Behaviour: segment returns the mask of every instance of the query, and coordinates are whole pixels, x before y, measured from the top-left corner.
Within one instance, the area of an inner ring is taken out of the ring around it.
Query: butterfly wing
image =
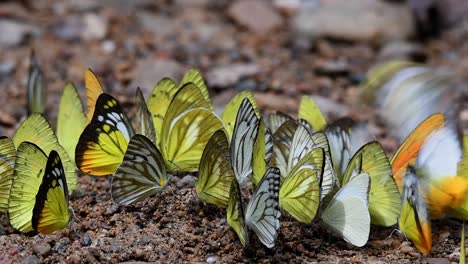
[[[163,121],[172,100],[179,89],[174,82],[174,81],[168,78],[164,78],[158,82],[154,88],[148,100],[147,104],[148,108],[152,115],[155,130],[156,134],[157,145],[160,146],[160,143],[162,128]]]
[[[320,131],[324,130],[327,126],[327,124],[326,120],[324,116],[318,107],[315,103],[310,97],[306,96],[302,96],[301,99],[298,114],[298,118],[306,120],[312,127],[315,131]]]
[[[245,215],[245,222],[248,227],[256,233],[259,239],[266,247],[270,248],[274,247],[278,234],[280,226],[280,222],[279,220],[281,213],[279,209],[279,203],[278,201],[279,195],[280,175],[279,168],[271,167],[267,169],[264,177],[258,185],[249,202],[246,208]]]
[[[203,201],[209,203],[214,204],[220,207],[227,207],[229,202],[229,191],[231,187],[231,182],[235,179],[235,175],[230,163],[229,152],[229,144],[225,132],[221,129],[214,133],[208,142],[201,157],[199,169],[199,178],[196,185],[197,196]]]
[[[85,83],[87,99],[87,119],[88,123],[90,122],[93,116],[98,98],[102,93],[104,93],[102,86],[99,81],[97,77],[92,70],[88,69],[85,72]]]
[[[45,77],[41,69],[34,52],[31,53],[29,72],[27,87],[28,111],[28,115],[35,114],[33,113],[43,114],[45,113],[47,101],[47,85]]]
[[[353,178],[337,192],[331,201],[322,213],[321,218],[324,224],[334,232],[342,237],[346,241],[356,246],[361,247],[367,243],[370,230],[370,215],[368,209],[368,198],[370,179],[366,173],[361,173]]]
[[[413,168],[410,165],[403,179],[402,200],[402,208],[399,220],[399,228],[415,245],[424,255],[430,253],[432,247],[431,226],[430,220],[428,214],[426,205],[419,186],[418,179]]]
[[[162,143],[162,149],[168,171],[196,171],[198,167],[204,149],[211,136],[218,130],[223,128],[221,120],[210,111],[202,108],[189,110],[177,117],[167,135]]]
[[[143,135],[135,134],[129,142],[123,161],[114,174],[112,181],[112,197],[115,202],[121,205],[129,205],[153,195],[161,190],[166,184],[168,180],[162,155],[151,140]]]
[[[228,134],[228,138],[231,139],[233,133],[237,115],[238,112],[243,100],[246,98],[249,100],[254,110],[257,117],[260,117],[260,113],[252,92],[248,91],[244,91],[239,93],[229,101],[229,102],[225,107],[221,117]]]
[[[286,122],[293,119],[293,118],[286,114],[281,112],[275,112],[277,113],[272,113],[268,115],[268,127],[273,134],[278,130],[278,128]]]
[[[231,162],[238,181],[242,186],[252,176],[252,168],[253,148],[258,132],[259,120],[251,103],[248,98],[244,98],[242,102],[237,115],[230,147],[231,158]]]
[[[44,151],[49,153],[53,150],[57,151],[61,157],[62,163],[64,167],[67,179],[68,188],[71,193],[76,189],[77,178],[74,164],[63,147],[59,143],[57,138],[51,126],[44,116],[40,114],[32,114],[22,123],[16,131],[13,140],[15,146],[19,146],[23,142],[27,141],[35,144]]]
[[[393,176],[400,192],[401,192],[403,183],[403,179],[407,169],[408,165],[415,165],[417,157],[420,151],[423,144],[428,136],[434,131],[444,126],[445,122],[445,117],[441,114],[434,114],[421,123],[408,137],[401,145],[393,156],[390,161],[392,165]]]
[[[371,223],[375,225],[390,226],[397,223],[401,205],[401,201],[400,194],[392,176],[391,166],[385,153],[382,147],[379,143],[374,141],[365,145],[360,149],[356,153],[348,164],[348,165],[343,178],[343,185],[346,185],[353,175],[357,175],[363,172],[369,175],[371,182],[369,197],[369,212],[371,216]]]
[[[273,149],[273,164],[280,169],[281,177],[282,181],[287,177],[288,173],[288,161],[290,153],[292,146],[292,141],[296,130],[299,124],[294,120],[289,120],[279,127],[276,131],[273,136],[273,140],[274,144]]]
[[[15,169],[12,186],[11,187],[8,212],[10,223],[13,227],[23,233],[34,231],[32,224],[33,210],[35,205],[36,197],[41,184],[47,162],[47,157],[43,151],[35,144],[27,142],[22,142],[17,149],[17,156],[15,164]]]
[[[0,212],[8,212],[8,204],[13,178],[14,167],[16,158],[16,149],[12,140],[11,140],[6,137],[0,137]]]
[[[208,89],[202,76],[199,70],[194,68],[192,68],[184,75],[183,79],[179,85],[179,87],[181,87],[185,85],[185,84],[192,83],[196,85],[205,99],[209,104],[207,105],[209,110],[212,112],[214,111],[214,107],[212,106],[210,97],[209,96]]]
[[[33,229],[42,234],[49,234],[67,227],[69,222],[69,216],[68,205],[69,197],[65,174],[59,155],[56,151],[51,151],[48,158],[43,178],[35,199],[35,204],[33,209],[32,224]]]
[[[253,149],[254,153],[253,152],[252,167],[252,182],[254,189],[260,181],[264,174],[272,156],[273,148],[273,141],[272,136],[268,128],[266,128],[262,118],[260,118],[259,122],[258,133],[254,145]]]
[[[80,136],[84,129],[87,123],[81,100],[75,86],[71,83],[67,83],[64,88],[63,94],[62,94],[59,106],[57,120],[57,129],[56,131],[58,140],[70,157],[75,157],[75,149]],[[74,159],[71,160],[74,164]]]
[[[140,88],[137,88],[135,104],[137,108],[136,113],[136,133],[146,136],[149,139],[154,142],[156,142],[156,134],[152,116],[147,106],[143,95]]]
[[[233,228],[240,240],[242,245],[247,246],[249,242],[248,230],[247,229],[244,220],[244,212],[241,193],[239,185],[237,181],[233,180],[230,186],[228,207],[227,208],[227,220],[229,225]]]
[[[280,189],[279,198],[280,207],[286,211],[299,221],[305,223],[310,223],[314,218],[317,212],[320,202],[320,179],[323,171],[325,159],[324,156],[324,150],[318,147],[306,155],[300,163],[298,163],[299,166],[295,167],[283,182]]]
[[[76,154],[75,159],[77,167],[85,173],[97,176],[108,175],[114,173],[122,161],[130,139],[134,133],[132,126],[131,126],[125,113],[117,101],[110,95],[104,93],[99,96],[96,105],[95,112],[91,121],[86,127],[79,139],[75,152]]]

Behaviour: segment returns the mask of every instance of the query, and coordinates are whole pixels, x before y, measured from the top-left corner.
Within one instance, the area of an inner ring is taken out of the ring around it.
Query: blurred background
[[[26,114],[26,90],[30,53],[33,48],[47,79],[49,93],[48,116],[54,122],[60,94],[66,81],[72,81],[78,88],[84,99],[84,70],[90,68],[98,75],[106,91],[112,94],[128,109],[132,105],[136,89],[139,85],[147,98],[157,81],[166,76],[178,79],[191,67],[198,67],[204,75],[214,102],[219,111],[235,93],[245,90],[254,91],[259,105],[264,112],[279,110],[292,114],[297,111],[300,95],[311,95],[330,121],[348,115],[359,121],[372,121],[374,134],[382,136],[386,147],[392,148],[393,142],[385,140],[386,131],[378,126],[371,102],[361,103],[359,85],[370,67],[391,59],[406,59],[426,63],[431,66],[448,70],[460,83],[468,83],[468,73],[468,0],[415,0],[399,1],[369,0],[231,0],[120,0],[82,1],[22,0],[20,1],[0,1],[0,134],[10,136],[19,122]],[[468,121],[466,106],[460,115],[462,121]]]

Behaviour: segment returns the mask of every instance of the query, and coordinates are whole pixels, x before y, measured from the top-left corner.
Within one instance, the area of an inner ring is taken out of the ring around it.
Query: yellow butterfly
[[[391,175],[392,171],[391,166],[385,153],[383,148],[378,142],[374,141],[366,144],[360,148],[349,162],[343,177],[342,184],[344,186],[354,177],[362,173],[367,173],[370,178],[369,207],[369,211],[371,218],[371,223],[375,225],[387,226],[391,226],[397,223],[400,212],[401,201],[399,192],[396,184]]]
[[[93,116],[97,100],[100,94],[104,93],[104,91],[97,77],[91,69],[87,69],[85,72],[85,83],[87,99],[87,122],[89,123],[91,120]]]
[[[74,163],[75,151],[79,138],[87,123],[82,103],[79,95],[75,87],[72,83],[67,83],[64,88],[60,101],[57,118],[57,127],[56,131],[58,140]]]
[[[198,180],[196,184],[196,191],[198,196],[202,201],[216,205],[220,207],[227,207],[229,199],[229,191],[231,187],[231,183],[235,178],[235,174],[230,162],[229,143],[225,132],[222,128],[214,133],[208,142],[203,152],[200,162]]]
[[[129,121],[127,116],[117,101],[110,94],[103,93],[98,96],[93,117],[90,123],[86,126],[79,139],[75,152],[76,154],[75,159],[77,167],[85,173],[97,176],[108,175],[114,173],[119,166],[121,164],[130,139],[134,135],[134,131]]]
[[[228,138],[231,139],[234,131],[234,127],[236,122],[236,118],[243,100],[246,98],[248,99],[255,113],[258,118],[260,117],[260,113],[252,92],[246,91],[242,91],[244,92],[239,93],[226,105],[221,117],[225,127],[228,134]]]
[[[426,205],[419,186],[418,178],[413,167],[409,166],[403,179],[402,200],[402,207],[401,214],[399,218],[399,228],[415,245],[424,255],[429,254],[432,248],[431,223],[428,214]]]
[[[44,151],[49,153],[53,150],[57,151],[61,158],[67,180],[68,189],[71,194],[76,188],[77,178],[74,164],[67,153],[67,151],[60,144],[51,126],[45,117],[40,114],[33,114],[20,124],[13,137],[14,146],[18,147],[23,142],[27,141],[35,144]]]
[[[18,148],[17,157],[15,165],[15,175],[12,184],[8,212],[11,225],[22,233],[37,232],[45,234],[49,234],[53,232],[67,227],[70,219],[68,208],[68,201],[69,199],[66,176],[59,155],[56,151],[52,150],[47,158],[45,154],[39,147],[34,144],[27,142],[22,142]]]
[[[27,86],[27,95],[28,115],[36,113],[41,114],[45,114],[46,107],[47,101],[47,85],[45,77],[42,71],[35,55],[34,51],[31,51],[30,62],[28,81]]]
[[[157,83],[148,99],[147,105],[150,112],[152,113],[153,121],[156,133],[156,141],[157,145],[160,145],[161,135],[163,128],[163,122],[170,106],[177,92],[185,85],[191,83],[198,88],[201,95],[204,99],[204,103],[203,107],[212,112],[215,110],[211,103],[209,96],[208,90],[202,77],[200,72],[196,69],[192,69],[187,72],[179,85],[176,85],[174,81],[168,78],[164,78]]]

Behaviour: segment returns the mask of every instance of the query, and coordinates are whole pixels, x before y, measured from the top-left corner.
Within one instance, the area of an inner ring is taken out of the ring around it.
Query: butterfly
[[[0,137],[0,212],[8,212],[8,204],[13,177],[14,168],[16,157],[16,149],[14,145],[13,141],[6,137]]]
[[[30,60],[29,73],[27,87],[27,97],[28,115],[35,113],[44,114],[46,109],[47,99],[47,85],[45,77],[36,57],[34,51],[31,52]]]
[[[252,92],[248,91],[244,91],[239,93],[226,105],[221,117],[225,127],[228,134],[228,138],[231,140],[234,129],[236,122],[236,118],[238,114],[239,110],[244,99],[247,98],[249,101],[257,117],[260,117],[260,112],[257,105]]]
[[[346,185],[353,177],[362,173],[367,173],[370,179],[369,206],[369,211],[371,218],[371,223],[375,225],[387,226],[391,226],[397,223],[400,212],[401,201],[399,192],[396,184],[392,176],[392,171],[390,163],[381,145],[378,142],[374,141],[364,145],[357,151],[348,164],[341,183],[342,185]]]
[[[402,205],[401,214],[399,218],[399,228],[415,245],[423,254],[429,254],[432,248],[431,225],[425,201],[420,190],[420,186],[416,172],[412,166],[408,166],[407,171],[403,179],[402,194]]]
[[[200,162],[198,179],[196,185],[196,191],[198,196],[202,201],[216,205],[220,207],[227,207],[229,200],[229,191],[231,187],[231,183],[235,178],[235,174],[230,162],[230,158],[229,145],[226,133],[222,128],[214,133],[208,142],[203,152]]]
[[[302,96],[301,99],[299,108],[298,113],[298,119],[302,119],[306,121],[310,124],[314,131],[323,131],[327,128],[327,123],[325,117],[322,113],[319,108],[314,101],[310,97],[306,96]]]
[[[91,121],[85,128],[78,141],[75,152],[75,161],[78,168],[85,173],[97,176],[108,175],[114,173],[121,163],[128,145],[130,138],[135,134],[127,116],[118,102],[109,94],[103,93],[98,96],[93,117]]]
[[[264,125],[263,118],[259,118],[259,124],[257,130],[257,134],[255,142],[253,147],[252,168],[252,186],[255,188],[261,180],[272,158],[273,152],[273,138],[271,133],[269,129]]]
[[[331,155],[334,168],[338,178],[341,182],[345,171],[351,158],[357,151],[360,148],[364,145],[374,140],[369,131],[365,123],[357,123],[349,118],[342,118],[335,121],[326,128],[325,133],[329,142]]]
[[[59,142],[67,152],[68,156],[73,158],[72,161],[74,164],[75,148],[78,142],[79,138],[87,123],[82,102],[75,86],[69,82],[65,86],[60,100],[57,117],[57,127],[56,131],[58,140]]]
[[[252,161],[254,154],[254,146],[258,136],[258,131],[260,120],[256,114],[255,109],[248,98],[244,98],[241,103],[236,118],[233,132],[230,144],[230,152],[231,166],[232,164],[238,183],[244,185],[251,177],[253,172],[252,169]],[[267,157],[265,152],[265,158]]]
[[[86,119],[88,124],[90,122],[93,116],[97,101],[98,98],[104,91],[102,86],[94,72],[90,69],[85,70],[85,82],[87,101],[87,114]]]
[[[35,144],[45,152],[50,152],[54,149],[60,156],[65,172],[69,192],[71,193],[76,189],[77,178],[74,164],[67,152],[59,142],[50,124],[44,116],[36,113],[29,116],[20,125],[16,131],[12,139],[16,148],[23,142],[27,141]]]
[[[414,166],[420,183],[420,190],[428,207],[429,213],[432,218],[439,218],[443,217],[447,214],[454,214],[455,217],[464,219],[468,218],[464,204],[468,190],[468,178],[457,174],[464,174],[459,170],[459,164],[463,163],[463,150],[455,130],[450,124],[446,124],[444,115],[440,114],[434,114],[420,124],[403,143],[391,159],[393,175],[397,184],[401,189],[402,181],[402,177],[409,166]]]
[[[163,122],[171,104],[175,96],[182,87],[190,83],[198,89],[203,99],[204,104],[203,107],[212,112],[214,111],[214,107],[212,106],[207,87],[199,70],[195,69],[190,69],[185,75],[179,85],[176,85],[174,81],[169,78],[164,78],[157,83],[147,101],[148,108],[152,115],[157,140],[156,141],[157,145],[160,145],[161,135],[163,128]]]
[[[346,241],[356,246],[361,247],[367,243],[370,230],[370,216],[368,208],[368,198],[370,183],[370,179],[367,173],[361,173],[349,179],[351,180],[347,184],[340,188],[322,212],[320,217],[324,225],[335,233],[341,236]]]
[[[169,178],[167,174],[162,155],[152,141],[143,135],[135,134],[131,139],[126,150],[122,163],[113,175],[111,187],[112,198],[117,203],[123,205],[129,205],[142,200],[147,197],[151,196],[160,191],[166,186]]]
[[[420,123],[433,114],[440,112],[446,115],[450,121],[457,118],[457,112],[453,106],[458,100],[458,87],[452,80],[452,75],[434,70],[426,66],[419,64],[400,62],[382,65],[382,71],[386,81],[382,81],[379,85],[375,84],[376,87],[381,87],[378,91],[374,92],[378,106],[378,113],[382,120],[390,127],[399,129],[391,129],[390,131],[397,139],[402,140],[406,138]]]
[[[325,151],[321,148],[315,148],[303,157],[291,170],[282,182],[279,194],[279,206],[299,221],[305,223],[309,223],[314,219],[320,205],[321,196],[320,189],[320,185],[325,163]]]
[[[212,134],[223,127],[222,121],[215,115],[211,109],[211,103],[206,98],[198,86],[193,83],[187,83],[177,91],[168,107],[163,120],[161,130],[160,145],[160,149],[166,162],[166,166],[169,171],[197,171],[202,153],[206,145]]]
[[[279,232],[280,224],[279,220],[281,213],[279,209],[278,196],[280,181],[280,176],[278,168],[273,167],[269,167],[251,197],[249,202],[244,210],[240,188],[237,181],[233,180],[231,184],[227,212],[227,220],[229,224],[236,232],[243,246],[249,245],[249,230],[253,230],[257,235],[262,244],[269,248],[274,247]]]
[[[323,148],[325,152],[325,163],[323,173],[321,177],[321,199],[331,192],[336,183],[336,174],[333,168],[328,141],[324,133],[320,132],[312,133],[304,121],[289,120],[278,128],[278,129],[273,135],[274,142],[273,153],[273,164],[280,169],[282,182],[284,180],[294,167],[304,157],[311,151],[317,148]]]
[[[37,145],[29,142],[24,142],[19,145],[17,152],[17,157],[15,165],[15,175],[12,184],[8,212],[11,225],[16,229],[23,233],[38,232],[44,234],[49,234],[61,229],[67,227],[70,219],[68,208],[69,195],[65,173],[59,154],[55,150],[51,150],[48,157]]]
[[[272,133],[275,133],[282,124],[290,120],[292,120],[294,119],[290,116],[284,113],[280,112],[273,112],[275,113],[270,113],[268,116],[268,127]]]

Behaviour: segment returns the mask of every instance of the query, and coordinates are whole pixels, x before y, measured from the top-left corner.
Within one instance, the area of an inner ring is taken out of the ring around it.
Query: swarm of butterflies
[[[313,100],[305,96],[301,99],[297,119],[282,113],[271,113],[264,119],[251,92],[241,92],[228,103],[220,116],[216,114],[200,71],[193,69],[187,72],[179,84],[166,77],[158,82],[146,101],[138,88],[135,99],[136,114],[132,124],[117,100],[104,90],[95,74],[90,70],[85,71],[85,83],[87,96],[87,114],[76,88],[71,82],[65,85],[58,110],[57,125],[55,131],[44,115],[46,100],[44,78],[37,61],[32,59],[28,86],[28,117],[21,123],[12,139],[0,138],[0,211],[7,212],[12,226],[22,233],[39,233],[48,234],[67,227],[70,221],[69,196],[77,187],[77,168],[84,174],[96,176],[112,175],[111,194],[114,202],[123,206],[129,206],[150,196],[158,195],[168,184],[174,174],[197,172],[196,193],[201,201],[226,209],[227,222],[235,232],[244,247],[254,242],[250,236],[255,233],[259,241],[269,249],[275,246],[280,230],[280,217],[291,217],[304,224],[318,223],[353,245],[360,247],[367,243],[372,225],[389,227],[398,224],[400,230],[424,254],[430,253],[432,245],[431,234],[431,218],[453,217],[462,220],[468,220],[468,136],[460,138],[456,131],[456,124],[440,113],[435,113],[426,118],[409,134],[395,154],[389,160],[383,148],[369,133],[365,124],[342,118],[329,125]],[[405,64],[398,70],[405,70],[413,64]],[[392,100],[401,103],[395,95]],[[405,94],[404,101],[410,96]]]

